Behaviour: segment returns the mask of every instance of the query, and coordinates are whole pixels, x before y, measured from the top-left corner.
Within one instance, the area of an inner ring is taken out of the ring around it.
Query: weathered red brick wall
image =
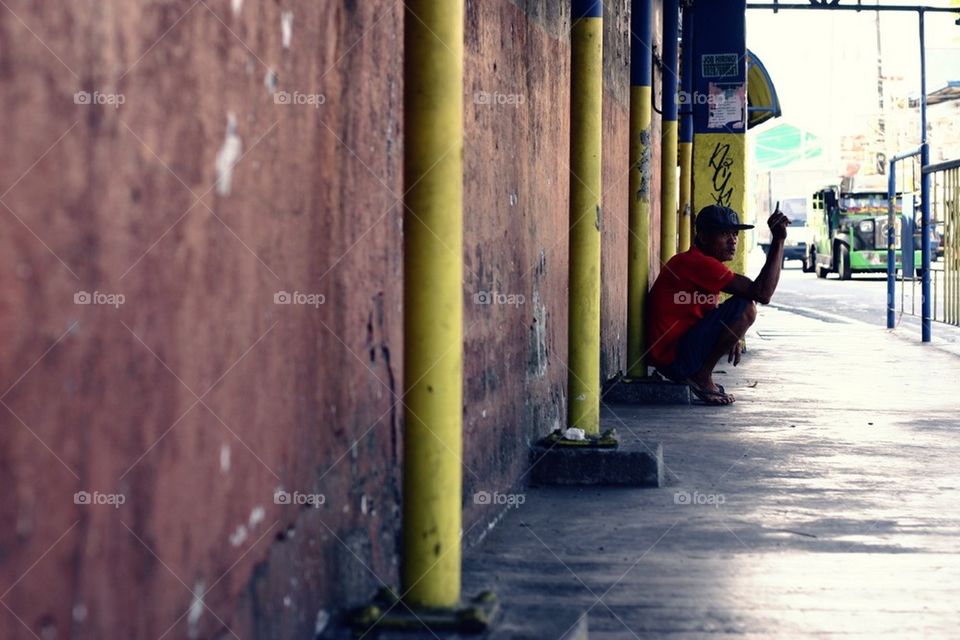
[[[402,3],[392,0],[304,3],[227,0],[50,4],[11,0],[0,11],[0,95],[3,156],[0,166],[0,482],[1,637],[118,638],[195,637],[303,638],[347,603],[357,603],[382,583],[397,583],[401,452],[402,122]],[[569,58],[569,8],[548,0],[468,0],[466,17],[465,400],[465,532],[475,540],[497,512],[472,500],[475,490],[504,491],[523,482],[527,442],[565,420]],[[605,64],[603,373],[609,377],[624,367],[628,88],[626,0],[608,4]],[[277,490],[297,496],[323,494],[321,507],[275,503]],[[512,304],[474,304],[480,292],[513,295]],[[76,493],[98,500],[123,504],[75,504]]]

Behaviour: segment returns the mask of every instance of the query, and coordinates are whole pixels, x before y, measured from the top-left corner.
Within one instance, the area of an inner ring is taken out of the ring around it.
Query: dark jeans
[[[678,342],[676,359],[667,367],[658,367],[659,372],[673,380],[683,381],[699,370],[715,347],[721,334],[740,319],[750,301],[745,298],[733,296],[716,308],[708,313],[685,333]]]

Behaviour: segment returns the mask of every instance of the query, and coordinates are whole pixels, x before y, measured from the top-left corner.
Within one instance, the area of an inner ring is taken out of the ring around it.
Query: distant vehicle
[[[784,260],[805,260],[807,251],[807,245],[811,242],[812,234],[806,224],[807,218],[807,197],[790,197],[783,199],[780,203],[780,209],[791,222],[784,248]],[[765,220],[758,220],[757,229],[757,241],[765,254],[769,251],[771,240],[771,234]]]
[[[808,212],[807,224],[813,235],[804,259],[804,272],[816,272],[817,277],[825,279],[830,272],[837,272],[842,280],[849,280],[854,273],[885,272],[887,267],[888,198],[886,192],[859,192],[841,193],[838,187],[828,187],[813,194]],[[897,199],[895,213],[897,218],[895,235],[898,246],[900,242],[900,230],[901,198]],[[920,266],[919,236],[917,232],[915,239],[915,265]],[[895,252],[895,269],[901,269],[901,252],[898,248]],[[932,240],[936,241],[936,234],[931,225]],[[934,257],[937,245],[932,245]]]

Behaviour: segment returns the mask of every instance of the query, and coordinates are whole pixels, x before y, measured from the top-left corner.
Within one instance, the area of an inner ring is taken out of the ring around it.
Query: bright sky
[[[837,139],[845,130],[862,129],[863,122],[873,116],[877,108],[877,47],[876,12],[828,11],[784,11],[774,14],[770,11],[749,10],[747,14],[747,45],[762,61],[772,78],[781,102],[783,117],[765,126],[773,126],[778,122],[789,122],[813,132],[826,142]],[[920,92],[918,21],[916,13],[880,13],[882,59],[884,76],[902,76],[902,82],[888,81],[885,93],[895,91],[917,97]],[[953,24],[957,14],[926,14],[927,89],[929,93],[945,85],[948,80],[960,80],[960,26]],[[926,0],[925,6],[950,6],[948,0]],[[880,4],[915,4],[906,0],[880,0]],[[875,0],[864,0],[863,5],[875,4]],[[853,4],[855,0],[840,0],[844,4]]]

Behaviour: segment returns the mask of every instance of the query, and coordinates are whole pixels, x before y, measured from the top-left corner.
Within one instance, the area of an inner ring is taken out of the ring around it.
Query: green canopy
[[[757,133],[752,136],[755,147],[754,166],[759,169],[772,169],[781,168],[798,161],[816,157],[821,155],[823,151],[819,138],[810,132],[804,131],[793,125],[785,123],[781,123]]]

